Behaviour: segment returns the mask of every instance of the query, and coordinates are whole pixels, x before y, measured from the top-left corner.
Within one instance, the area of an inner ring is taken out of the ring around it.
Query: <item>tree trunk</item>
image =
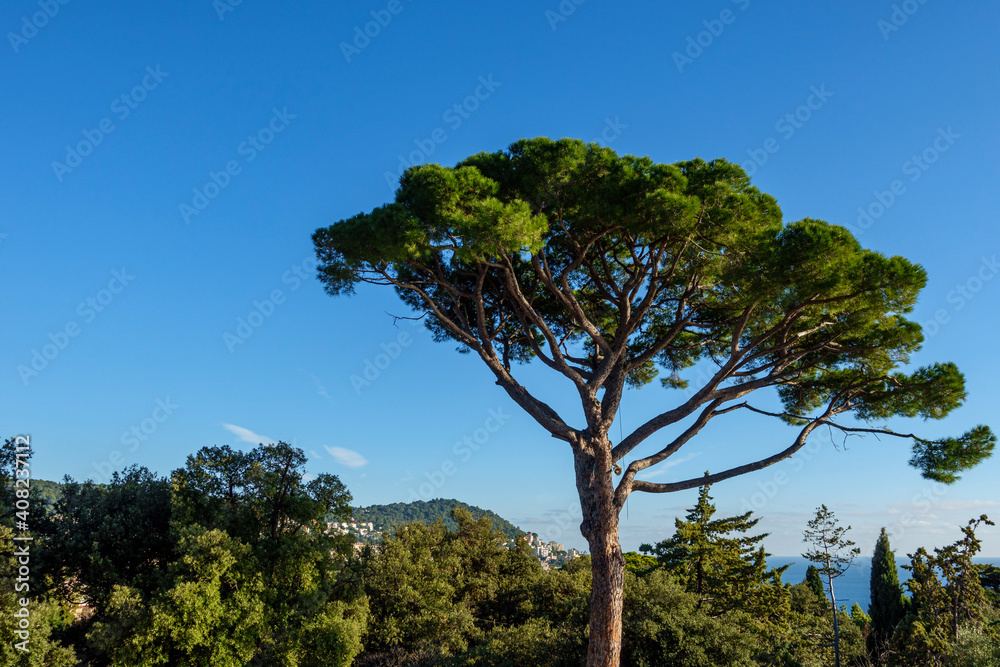
[[[595,535],[595,539],[590,540],[593,583],[591,602],[590,633],[587,667],[618,667],[620,663],[622,627],[624,571],[624,560],[618,538],[616,515],[613,528],[599,531],[604,535]]]
[[[590,632],[587,667],[619,667],[622,635],[623,593],[625,563],[618,537],[618,512],[613,495],[614,487],[610,464],[604,465],[595,461],[594,457],[578,454],[576,458],[577,483],[583,517],[580,529],[590,546],[593,583],[590,614]]]
[[[839,621],[833,582],[833,577],[828,574],[828,579],[830,591],[831,602],[833,613],[834,638],[835,660],[835,667],[840,667],[840,662]]]

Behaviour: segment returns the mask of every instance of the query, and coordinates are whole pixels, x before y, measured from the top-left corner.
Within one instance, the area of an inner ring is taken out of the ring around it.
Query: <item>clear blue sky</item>
[[[391,293],[367,288],[351,299],[327,298],[310,273],[312,231],[388,201],[401,159],[452,164],[473,152],[499,150],[522,136],[577,137],[662,161],[723,157],[744,163],[757,185],[777,198],[788,221],[808,216],[856,226],[866,246],[921,262],[931,275],[915,316],[925,322],[940,317],[916,362],[955,360],[968,376],[969,403],[943,422],[893,425],[937,436],[997,422],[998,233],[1000,142],[996,64],[999,8],[984,3],[958,10],[944,1],[909,2],[894,16],[893,2],[783,3],[719,0],[709,3],[513,2],[507,3],[357,2],[276,4],[258,0],[137,3],[14,0],[0,10],[3,160],[0,259],[4,268],[0,432],[33,434],[35,476],[86,478],[136,462],[166,474],[202,445],[250,446],[254,436],[287,440],[311,453],[310,471],[340,474],[359,504],[402,502],[424,491],[490,508],[524,527],[581,548],[570,453],[515,408],[477,360],[431,341],[423,329],[387,316],[406,312]],[[796,555],[810,511],[823,502],[835,509],[868,555],[881,525],[893,526],[899,551],[950,543],[968,517],[998,511],[998,461],[988,462],[945,491],[908,468],[906,443],[871,439],[817,443],[810,457],[713,488],[720,512],[758,508],[773,553]],[[679,479],[753,459],[787,444],[790,431],[743,415],[714,427],[680,453],[659,479]],[[666,537],[696,492],[632,497],[621,525],[625,549]],[[621,421],[624,432],[680,396],[652,386],[626,395]],[[540,369],[528,368],[523,381],[562,410],[574,410],[572,395]],[[1000,530],[985,530],[985,555],[1000,556]],[[384,366],[368,385],[357,385],[368,361]],[[402,335],[396,359],[377,356]],[[478,450],[454,445],[467,437],[484,441]]]

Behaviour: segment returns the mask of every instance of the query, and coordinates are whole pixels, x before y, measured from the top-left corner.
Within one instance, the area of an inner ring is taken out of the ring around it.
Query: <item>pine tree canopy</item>
[[[721,160],[661,164],[577,140],[519,140],[506,151],[475,154],[451,168],[429,163],[406,170],[393,202],[317,230],[313,236],[322,281],[330,295],[352,294],[359,283],[392,286],[440,341],[449,340],[481,357],[504,390],[554,437],[576,443],[583,435],[515,379],[513,364],[536,359],[573,383],[583,399],[589,434],[605,435],[617,410],[623,386],[644,386],[662,374],[661,385],[674,389],[688,386],[682,372],[703,359],[718,364],[710,379],[671,408],[647,421],[612,449],[617,462],[659,430],[701,410],[693,427],[657,453],[628,463],[615,496],[619,508],[630,491],[668,492],[701,486],[699,478],[663,484],[634,478],[637,473],[670,457],[711,419],[739,408],[803,427],[789,448],[763,460],[714,473],[709,483],[768,466],[795,453],[813,429],[826,424],[844,432],[896,435],[912,441],[912,464],[930,479],[949,482],[990,455],[996,439],[986,426],[975,427],[960,436],[930,439],[888,429],[883,422],[894,416],[942,419],[965,400],[965,381],[954,363],[937,363],[902,371],[923,341],[920,324],[907,318],[927,280],[922,266],[862,247],[846,228],[813,218],[784,224],[776,199],[754,188],[740,166]],[[737,400],[762,387],[778,388],[784,409],[773,413]],[[851,415],[862,424],[836,421]]]

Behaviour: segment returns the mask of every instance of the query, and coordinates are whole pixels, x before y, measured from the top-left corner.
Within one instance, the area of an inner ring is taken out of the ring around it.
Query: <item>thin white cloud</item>
[[[656,465],[651,472],[644,474],[644,478],[649,479],[660,476],[666,473],[672,468],[687,462],[701,455],[701,452],[696,452],[680,458],[671,458],[664,462]]]
[[[327,391],[322,383],[318,377],[312,374],[309,375],[313,381],[319,395],[332,405],[336,403]]]
[[[324,446],[327,452],[339,463],[351,468],[359,468],[364,466],[369,462],[359,453],[345,448],[339,447]]]
[[[977,510],[1000,506],[1000,501],[983,500],[967,501],[949,501],[932,499],[928,501],[914,502],[888,503],[890,508],[892,508],[887,511],[891,514],[897,514],[905,510],[917,511],[923,513],[932,507],[936,510],[945,511],[960,511]]]
[[[301,367],[297,367],[297,370],[309,376],[313,383],[317,391],[317,394],[324,398],[330,405],[336,405],[332,397],[327,391],[321,380],[314,374],[307,371]]]
[[[223,423],[222,426],[235,435],[242,441],[254,444],[272,444],[276,441],[269,437],[257,434],[248,429],[232,424]]]

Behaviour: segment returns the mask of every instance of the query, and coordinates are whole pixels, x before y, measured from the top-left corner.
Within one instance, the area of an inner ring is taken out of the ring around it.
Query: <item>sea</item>
[[[838,606],[846,606],[848,611],[856,601],[866,613],[870,602],[871,557],[856,559],[850,568],[840,577],[834,580],[834,590]],[[778,567],[788,564],[790,565],[782,577],[783,582],[792,584],[801,583],[805,578],[807,568],[812,563],[801,557],[772,557],[767,562],[769,567]],[[901,584],[909,579],[910,573],[901,566],[910,562],[908,558],[896,558],[898,574]],[[974,558],[974,563],[1000,565],[1000,560]],[[904,592],[908,591],[904,583]]]

